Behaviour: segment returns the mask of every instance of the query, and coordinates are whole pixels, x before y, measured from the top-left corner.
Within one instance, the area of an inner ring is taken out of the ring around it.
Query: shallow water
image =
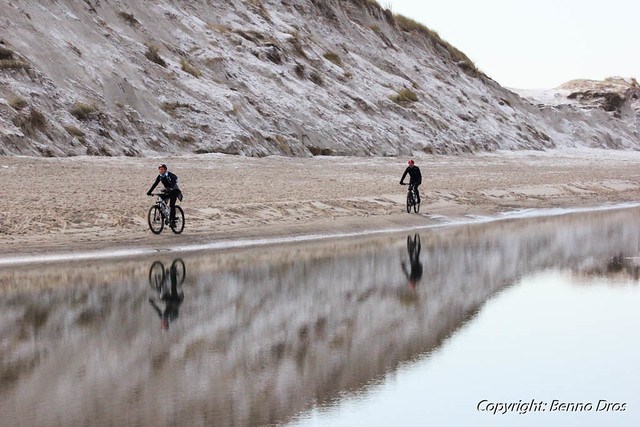
[[[391,425],[637,425],[640,420],[640,332],[640,258],[639,209],[632,209],[441,228],[400,235],[200,253],[176,259],[173,255],[113,262],[81,262],[34,267],[3,268],[0,272],[0,425],[316,425],[320,426]],[[504,415],[498,403],[515,403]],[[551,410],[563,404],[573,404],[570,411]],[[533,400],[537,409],[522,406]]]

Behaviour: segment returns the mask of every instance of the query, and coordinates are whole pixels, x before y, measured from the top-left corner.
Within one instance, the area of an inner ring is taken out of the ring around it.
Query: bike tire
[[[163,288],[166,277],[165,269],[163,263],[160,261],[155,261],[152,265],[149,271],[149,283],[152,289],[160,292]]]
[[[413,208],[415,213],[418,213],[420,208],[420,203],[414,203]]]
[[[171,230],[176,234],[180,234],[184,230],[185,222],[184,213],[181,207],[179,206],[175,206],[175,225],[171,227]]]
[[[407,195],[407,200],[406,205],[407,213],[410,213],[413,202],[413,197],[411,191],[409,191]]]
[[[164,227],[164,218],[162,212],[156,204],[149,209],[148,216],[148,224],[151,231],[155,234],[160,234]]]
[[[183,284],[186,277],[186,267],[184,261],[181,259],[175,259],[172,264],[171,267],[172,270],[175,270],[176,280],[178,285],[182,285]]]

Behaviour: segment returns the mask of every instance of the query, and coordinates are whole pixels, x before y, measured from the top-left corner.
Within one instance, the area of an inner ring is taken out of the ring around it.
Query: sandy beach
[[[640,153],[604,150],[563,150],[542,152],[503,152],[471,156],[423,156],[415,159],[423,174],[423,204],[419,214],[406,214],[404,206],[406,188],[398,184],[407,159],[336,157],[294,158],[282,157],[251,158],[225,155],[211,155],[180,157],[115,158],[85,157],[62,158],[0,157],[1,200],[0,223],[0,257],[28,254],[147,247],[165,248],[212,241],[374,230],[400,226],[420,226],[457,219],[500,213],[526,208],[585,207],[640,200]],[[185,197],[182,203],[186,217],[186,231],[178,237],[167,230],[157,237],[147,228],[146,213],[153,200],[145,194],[154,179],[159,162],[167,163],[170,170],[178,175]]]

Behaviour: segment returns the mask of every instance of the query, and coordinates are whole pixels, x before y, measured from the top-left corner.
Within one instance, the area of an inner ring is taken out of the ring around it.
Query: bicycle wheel
[[[407,200],[406,205],[407,213],[409,213],[411,212],[411,208],[413,204],[413,193],[410,191],[408,191],[407,196]]]
[[[182,233],[185,224],[184,213],[181,207],[179,206],[175,206],[175,222],[171,227],[173,233],[178,234]]]
[[[159,261],[155,261],[152,265],[149,271],[149,283],[151,288],[159,292],[161,291],[163,286],[166,279],[166,275],[165,270],[163,263]]]
[[[149,209],[148,216],[148,223],[149,227],[154,234],[160,234],[164,227],[164,222],[162,213],[158,206],[154,205]]]
[[[420,208],[420,204],[421,203],[417,202],[417,197],[415,198],[416,202],[415,204],[414,202],[413,208],[415,213],[418,213]]]
[[[184,261],[181,259],[175,259],[172,264],[170,269],[175,272],[175,274],[176,280],[178,285],[182,285],[184,282],[186,275],[186,267]]]

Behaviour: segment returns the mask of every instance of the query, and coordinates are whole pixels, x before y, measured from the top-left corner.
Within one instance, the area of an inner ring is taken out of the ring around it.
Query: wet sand
[[[0,169],[2,209],[0,213],[0,257],[57,252],[128,249],[143,247],[164,248],[223,240],[284,237],[313,234],[375,231],[384,228],[422,226],[450,220],[506,212],[526,208],[581,207],[640,200],[640,153],[599,150],[565,150],[544,152],[505,152],[474,156],[423,156],[415,159],[423,174],[421,214],[406,214],[404,204],[406,188],[397,185],[407,159],[332,157],[298,158],[273,157],[259,158],[213,155],[167,158],[112,158],[82,157],[55,159],[20,157],[0,157]],[[185,197],[182,204],[186,215],[186,231],[178,237],[166,229],[160,236],[153,235],[146,225],[146,213],[153,200],[145,194],[155,177],[159,162],[167,163],[170,170],[178,175]]]

